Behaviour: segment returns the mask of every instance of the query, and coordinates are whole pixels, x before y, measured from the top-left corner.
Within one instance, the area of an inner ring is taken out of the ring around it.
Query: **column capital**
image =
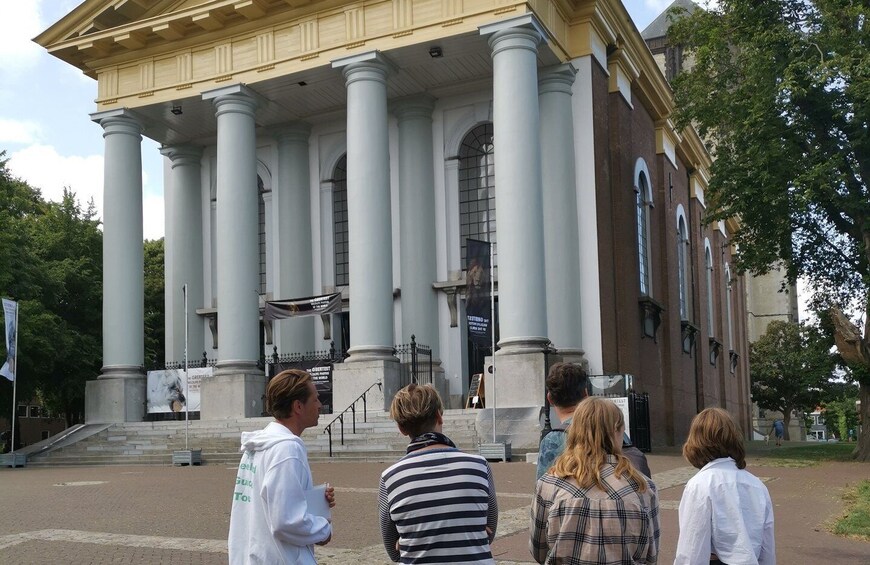
[[[311,133],[312,127],[308,122],[297,121],[271,129],[270,131],[279,144],[292,143],[308,143]]]
[[[573,85],[577,71],[570,63],[543,68],[539,73],[539,94],[554,93],[562,93],[571,95]]]
[[[420,94],[397,100],[392,106],[393,114],[400,120],[419,118],[431,119],[436,99],[428,94]]]
[[[162,146],[160,149],[160,154],[170,159],[171,163],[171,168],[176,168],[178,166],[199,165],[203,151],[202,147],[190,145],[173,145],[171,146]]]
[[[212,100],[216,110],[216,116],[220,116],[223,113],[240,113],[247,114],[253,117],[257,109],[268,105],[268,100],[243,84],[236,84],[207,91],[202,93],[202,100]]]
[[[368,80],[386,83],[387,76],[395,71],[395,66],[385,58],[383,54],[377,50],[342,58],[331,61],[332,68],[341,69],[346,80],[347,87],[352,83],[359,80]]]
[[[489,35],[489,44],[493,51],[493,57],[498,51],[509,49],[527,49],[537,53],[537,46],[548,37],[544,29],[534,14],[525,14],[518,17],[479,27],[480,35]]]
[[[144,128],[141,119],[127,108],[98,112],[90,114],[91,120],[98,124],[104,129],[104,133],[103,137],[113,134],[127,134],[141,139],[141,135]]]

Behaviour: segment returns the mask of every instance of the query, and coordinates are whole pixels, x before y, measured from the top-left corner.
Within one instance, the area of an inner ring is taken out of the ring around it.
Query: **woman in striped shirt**
[[[382,473],[379,489],[379,511],[382,536],[386,551],[392,561],[403,563],[473,563],[494,564],[489,543],[494,539],[497,524],[498,510],[493,479],[490,467],[484,458],[459,451],[450,439],[442,434],[442,402],[433,386],[412,384],[398,391],[392,402],[390,413],[402,434],[411,438],[406,455]]]

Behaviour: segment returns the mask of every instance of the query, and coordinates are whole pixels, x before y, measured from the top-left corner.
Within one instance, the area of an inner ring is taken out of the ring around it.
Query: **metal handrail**
[[[327,433],[329,438],[329,457],[333,457],[332,440],[332,426],[336,421],[340,421],[341,439],[341,445],[344,445],[344,415],[349,409],[352,413],[352,433],[356,434],[355,422],[356,424],[356,401],[363,400],[363,413],[364,423],[367,422],[366,409],[366,395],[376,384],[381,391],[382,385],[381,381],[377,381],[371,385],[346,408],[325,427],[323,433]]]

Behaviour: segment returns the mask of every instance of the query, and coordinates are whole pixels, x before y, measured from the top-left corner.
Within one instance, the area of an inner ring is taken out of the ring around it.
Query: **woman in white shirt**
[[[689,463],[700,470],[687,484],[679,506],[679,538],[674,565],[726,564],[731,565],[775,565],[774,519],[771,500],[767,488],[758,478],[746,471],[745,452],[740,431],[728,412],[719,408],[707,408],[693,419],[687,439],[683,447],[683,455]]]

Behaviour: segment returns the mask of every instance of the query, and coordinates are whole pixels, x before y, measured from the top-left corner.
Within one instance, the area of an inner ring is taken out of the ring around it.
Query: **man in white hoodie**
[[[305,446],[300,436],[305,429],[317,425],[321,405],[313,381],[307,372],[293,369],[282,372],[271,379],[267,388],[266,409],[276,420],[259,431],[241,433],[241,448],[242,454],[233,495],[228,545],[230,564],[316,564],[313,544],[324,545],[331,540],[332,526],[327,518],[309,513],[305,494],[314,488]],[[334,489],[327,487],[325,497],[330,507],[334,506]]]

